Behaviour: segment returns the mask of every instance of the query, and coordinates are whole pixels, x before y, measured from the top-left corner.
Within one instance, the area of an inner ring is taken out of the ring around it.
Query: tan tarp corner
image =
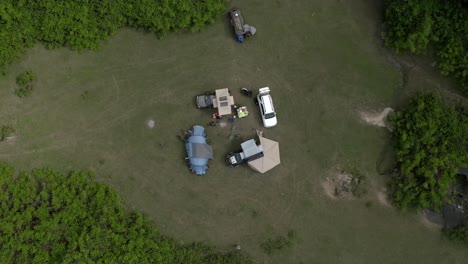
[[[270,170],[276,166],[280,164],[280,160],[279,143],[275,141],[262,137],[262,132],[257,131],[258,137],[259,135],[260,144],[263,148],[264,156],[261,158],[248,162],[249,167],[261,173],[263,173]]]

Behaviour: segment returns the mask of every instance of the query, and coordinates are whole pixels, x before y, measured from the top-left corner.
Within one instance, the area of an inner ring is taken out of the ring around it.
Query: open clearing
[[[378,1],[261,0],[242,0],[231,3],[242,10],[246,22],[257,27],[258,33],[241,46],[234,41],[227,19],[223,17],[200,34],[172,34],[160,41],[153,35],[128,29],[120,31],[97,51],[72,52],[66,49],[47,50],[40,46],[30,49],[18,64],[12,66],[8,75],[0,80],[0,122],[16,124],[17,134],[14,141],[1,143],[0,159],[22,169],[47,166],[62,170],[89,169],[97,173],[101,180],[114,186],[129,207],[143,212],[153,218],[162,232],[184,243],[202,241],[222,249],[232,249],[237,243],[259,263],[464,263],[468,257],[467,248],[446,241],[439,232],[425,227],[416,213],[403,213],[379,203],[374,191],[361,199],[345,200],[328,198],[321,185],[331,167],[348,162],[358,164],[359,170],[368,176],[370,186],[380,190],[387,178],[378,174],[377,168],[391,136],[385,128],[367,125],[359,116],[360,111],[378,112],[387,107],[397,108],[398,103],[416,91],[449,86],[449,82],[437,76],[435,68],[411,64],[404,82],[398,67],[383,54],[378,39],[380,19]],[[264,129],[264,136],[280,142],[282,164],[263,176],[246,167],[229,168],[224,165],[224,154],[238,149],[242,138],[254,136],[261,123],[256,107],[250,99],[237,93],[241,87],[257,88],[269,85],[275,102],[279,125],[272,129]],[[208,127],[213,112],[197,110],[194,101],[196,94],[229,86],[238,103],[247,105],[252,115],[225,127]],[[190,174],[184,164],[185,150],[177,135],[195,124],[205,125],[216,156],[204,178]],[[38,75],[38,82],[31,98],[19,99],[13,95],[15,74],[30,68]],[[293,246],[272,256],[264,254],[259,245],[265,239],[286,234],[291,229],[298,234]],[[371,207],[364,206],[367,200],[375,201]]]

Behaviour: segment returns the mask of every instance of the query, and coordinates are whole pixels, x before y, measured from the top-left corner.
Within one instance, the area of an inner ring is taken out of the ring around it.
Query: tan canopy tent
[[[280,164],[280,160],[279,143],[275,141],[262,137],[262,132],[257,132],[260,142],[260,146],[261,144],[263,150],[264,156],[261,158],[248,162],[249,167],[261,173],[265,173],[265,172],[270,170],[276,166]]]
[[[216,99],[213,99],[213,107],[218,108],[218,112],[220,116],[226,115],[230,115],[232,112],[232,105],[234,105],[234,100],[233,96],[230,95],[229,92],[228,88],[222,88],[224,89],[219,89],[215,90],[216,95]]]

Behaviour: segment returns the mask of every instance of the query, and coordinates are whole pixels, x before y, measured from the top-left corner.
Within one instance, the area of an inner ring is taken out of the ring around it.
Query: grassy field
[[[231,3],[243,11],[245,22],[257,27],[258,33],[242,45],[236,43],[225,16],[201,33],[172,34],[160,41],[152,35],[128,29],[120,31],[98,51],[73,52],[66,49],[47,50],[40,46],[33,47],[0,81],[0,124],[14,124],[18,130],[16,140],[0,143],[0,159],[25,170],[35,167],[51,167],[62,170],[87,169],[94,171],[121,194],[126,204],[152,217],[164,233],[184,243],[203,241],[220,249],[231,249],[236,243],[259,263],[464,263],[468,256],[467,248],[445,240],[438,229],[424,225],[419,214],[401,212],[378,203],[377,194],[386,178],[377,172],[381,160],[388,156],[390,135],[385,129],[369,126],[359,119],[359,112],[394,107],[415,91],[450,86],[450,82],[438,76],[436,70],[408,62],[404,82],[399,69],[379,46],[379,6],[373,1],[276,0],[272,1],[241,0]],[[176,136],[194,124],[207,125],[211,120],[211,111],[196,110],[194,98],[197,94],[223,87],[230,87],[237,102],[248,106],[252,114],[246,120],[239,120],[225,128],[207,128],[216,155],[206,177],[197,177],[189,173],[184,164],[184,145]],[[282,165],[262,176],[245,167],[229,168],[224,165],[224,154],[238,149],[240,139],[229,140],[231,133],[247,138],[255,135],[255,129],[261,129],[260,117],[252,101],[238,94],[239,87],[259,88],[265,86],[271,87],[280,125],[272,129],[264,129],[264,136],[280,142]],[[369,177],[370,192],[363,198],[354,200],[333,200],[326,196],[321,185],[325,178],[339,166],[355,164],[360,171]],[[16,74],[30,68],[39,76],[36,88],[31,97],[19,100],[14,94]],[[285,234],[292,229],[298,234],[291,247],[269,257],[259,246],[263,240]],[[150,118],[157,122],[152,130],[145,125]]]

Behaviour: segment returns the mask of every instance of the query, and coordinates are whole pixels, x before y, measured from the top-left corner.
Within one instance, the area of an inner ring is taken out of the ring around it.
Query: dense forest
[[[436,57],[438,66],[444,75],[453,75],[464,91],[468,94],[468,1],[464,0],[387,0],[387,4],[385,12],[385,21],[386,29],[383,35],[385,39],[386,44],[397,51],[409,51],[416,54],[429,53],[433,53]]]
[[[460,167],[468,167],[468,112],[466,107],[454,108],[447,105],[433,95],[422,95],[413,99],[408,107],[396,113],[392,119],[395,130],[393,135],[395,139],[394,146],[398,164],[399,175],[393,178],[393,199],[400,208],[439,208],[447,197],[449,188],[455,183],[455,177]]]
[[[95,49],[99,47],[101,41],[107,39],[118,29],[124,27],[137,27],[156,34],[161,37],[169,32],[183,30],[197,31],[202,29],[206,24],[211,23],[226,9],[225,0],[206,0],[202,1],[184,0],[171,0],[159,1],[137,0],[133,1],[119,0],[43,0],[39,1],[31,0],[1,0],[0,5],[0,71],[5,72],[6,67],[22,55],[26,48],[40,42],[51,48],[66,46],[77,50],[86,48]]]
[[[15,173],[13,168],[6,164],[0,164],[0,257],[0,263],[163,263],[226,264],[253,263],[237,252],[220,253],[200,244],[194,244],[186,246],[179,245],[172,240],[161,235],[148,219],[139,213],[125,211],[120,203],[120,198],[113,189],[104,184],[95,182],[92,174],[88,172],[72,172],[65,175],[49,169],[36,169],[29,173]]]

